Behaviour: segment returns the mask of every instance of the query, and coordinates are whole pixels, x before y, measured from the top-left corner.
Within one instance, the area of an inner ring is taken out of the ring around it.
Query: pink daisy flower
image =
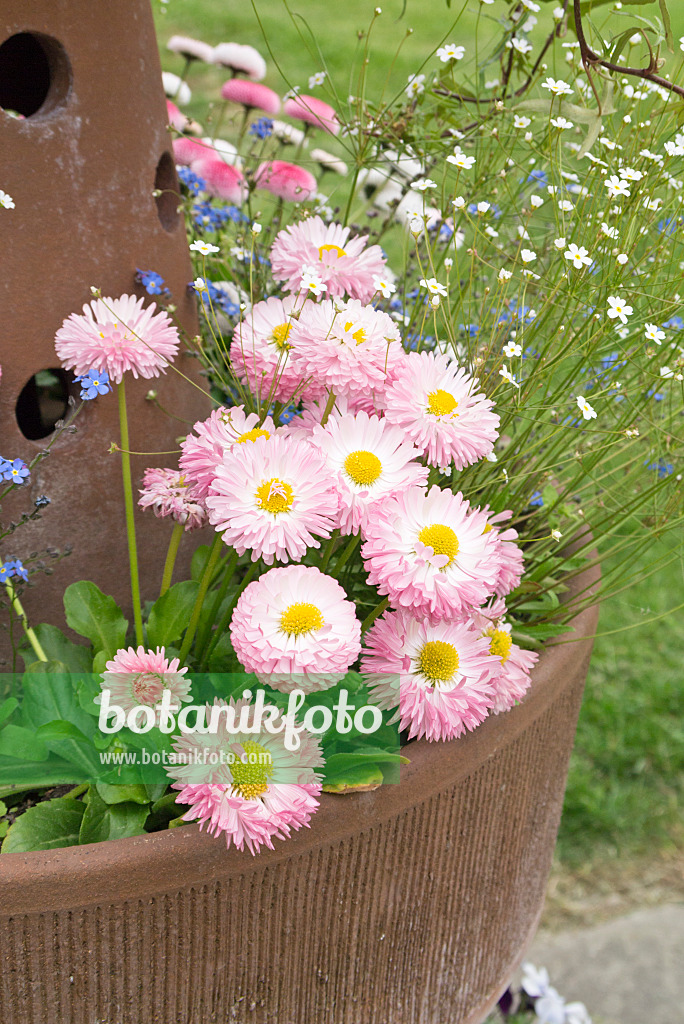
[[[193,486],[193,493],[200,501],[205,498],[216,475],[217,468],[226,452],[234,446],[273,436],[277,430],[271,417],[267,417],[260,425],[258,413],[246,413],[242,405],[229,408],[220,407],[214,410],[206,420],[196,422],[193,428],[195,434],[189,434],[181,444],[182,453],[179,462],[180,469],[188,483]]]
[[[295,416],[281,431],[285,434],[305,440],[310,440],[314,428],[320,424],[326,409],[329,396],[326,392],[320,399],[304,401],[300,415]],[[337,395],[331,414],[342,416],[349,414],[354,414],[359,411],[368,411],[364,408],[366,404],[363,395],[348,396],[344,395]],[[375,410],[371,407],[370,414],[375,414]]]
[[[184,57],[187,61],[200,60],[208,63],[212,63],[214,55],[214,48],[208,44],[190,37],[186,37],[177,35],[173,35],[169,40],[167,44],[167,49]]]
[[[276,93],[267,86],[251,81],[246,81],[237,77],[225,82],[221,89],[221,95],[224,100],[242,105],[248,110],[253,109],[259,109],[272,116],[278,113],[280,109],[280,99]]]
[[[340,502],[339,525],[342,534],[356,533],[362,528],[371,504],[412,485],[425,486],[429,474],[427,468],[414,461],[421,453],[406,437],[403,431],[378,418],[362,411],[355,414],[331,415],[324,427],[315,426],[310,441],[323,453],[329,468],[335,474]]]
[[[161,468],[148,468],[143,477],[143,485],[138,503],[141,508],[151,508],[159,519],[170,515],[175,522],[185,525],[185,531],[189,532],[205,526],[207,519],[206,509],[198,500],[194,491],[188,484],[181,472],[177,470]]]
[[[74,313],[65,319],[55,338],[55,348],[63,366],[78,375],[85,375],[90,369],[105,370],[113,383],[120,383],[125,372],[131,372],[134,377],[152,378],[164,372],[177,353],[180,341],[178,332],[165,312],[155,313],[155,302],[143,309],[143,300],[131,295],[124,295],[117,299],[109,298],[97,299],[83,306],[83,315]]]
[[[306,169],[284,161],[274,160],[260,164],[254,176],[255,187],[271,192],[276,197],[287,201],[302,202],[312,197],[316,193],[317,185],[315,177]]]
[[[452,464],[460,471],[492,452],[495,439],[498,435],[499,417],[491,411],[495,403],[476,391],[478,383],[445,354],[423,353],[410,353],[396,371],[395,378],[386,389],[384,397],[385,416],[390,422],[402,427],[426,455],[428,462],[446,472]]]
[[[493,669],[491,678],[494,694],[491,711],[497,714],[510,709],[522,698],[529,688],[531,671],[538,659],[538,653],[525,650],[513,642],[510,625],[504,621],[506,610],[504,601],[498,598],[491,601],[485,606],[471,615],[471,623],[489,642],[491,653],[501,664]]]
[[[441,623],[434,625],[416,619],[406,610],[387,613],[372,626],[365,635],[361,666],[372,698],[383,709],[396,708],[401,730],[408,730],[410,738],[426,736],[429,741],[452,739],[477,726],[486,718],[494,697],[490,677],[498,659],[491,655],[488,640],[466,623]]]
[[[179,132],[185,131],[189,122],[187,117],[171,100],[167,99],[166,103],[168,123]]]
[[[192,170],[205,182],[205,190],[210,196],[222,199],[234,205],[240,205],[246,197],[247,189],[245,180],[240,171],[217,156],[210,155],[193,161]]]
[[[267,440],[259,438],[252,444],[235,446],[225,453],[206,498],[210,522],[223,536],[223,540],[241,554],[251,549],[253,562],[262,557],[269,566],[276,559],[283,562],[301,560],[309,547],[320,547],[319,537],[328,538],[335,524],[339,504],[334,479],[320,454],[305,442],[286,437],[276,436]]]
[[[295,320],[293,314],[296,300],[292,295],[284,298],[271,297],[254,305],[235,329],[230,351],[231,362],[240,380],[247,382],[252,393],[258,396],[260,401],[290,403],[295,397],[298,401],[304,394],[311,396],[321,389],[312,386],[311,381],[301,377],[301,366],[295,370],[291,356],[292,344],[290,337]]]
[[[350,237],[350,229],[334,223],[326,225],[320,216],[313,216],[289,226],[277,234],[271,250],[272,270],[275,279],[284,283],[287,290],[298,293],[302,286],[302,267],[313,267],[327,287],[327,295],[331,298],[341,297],[346,294],[363,302],[369,302],[376,290],[375,279],[383,276],[386,261],[379,246],[375,245],[366,248],[367,236]]]
[[[239,44],[232,42],[218,44],[212,51],[212,60],[215,64],[229,68],[235,73],[245,73],[252,81],[258,81],[264,78],[267,70],[265,60],[255,48],[249,45]]]
[[[427,617],[433,622],[456,619],[481,604],[492,595],[498,579],[499,567],[496,546],[485,531],[487,520],[483,512],[472,510],[461,495],[433,486],[427,493],[414,487],[370,507],[364,529],[365,541],[362,552],[370,584],[377,586],[379,593],[388,595],[392,606],[410,609],[413,615]]]
[[[490,514],[490,509],[486,506],[482,511],[488,516],[487,530],[496,547],[496,552],[499,563],[499,574],[495,594],[502,597],[508,594],[520,583],[524,568],[524,558],[523,553],[517,543],[518,537],[517,531],[511,527],[503,531],[494,525],[505,521],[512,517],[512,512],[508,510],[494,515]]]
[[[302,121],[311,126],[323,129],[333,135],[338,135],[341,126],[335,111],[330,105],[315,97],[306,95],[296,95],[286,100],[283,107],[283,111],[285,115]]]
[[[231,639],[236,655],[247,672],[255,672],[260,681],[284,692],[300,689],[307,693],[328,688],[340,680],[359,655],[361,630],[354,603],[348,600],[340,584],[314,567],[291,566],[271,570],[245,588],[238,601],[230,626]]]
[[[140,646],[136,649],[131,647],[118,650],[114,658],[106,663],[106,670],[102,675],[101,688],[110,690],[110,704],[119,706],[127,713],[141,705],[157,708],[161,701],[165,689],[171,690],[172,705],[190,701],[191,680],[183,678],[188,668],[179,669],[179,661],[176,657],[170,661],[166,658],[164,646],[153,651]]]
[[[336,394],[355,396],[370,392],[382,392],[404,355],[398,329],[392,319],[386,314],[356,300],[338,304],[329,299],[318,303],[306,303],[298,321],[292,326],[293,365]]]
[[[173,139],[172,143],[175,163],[180,166],[189,166],[198,161],[213,157],[215,157],[215,151],[207,144],[185,136],[181,136]]]

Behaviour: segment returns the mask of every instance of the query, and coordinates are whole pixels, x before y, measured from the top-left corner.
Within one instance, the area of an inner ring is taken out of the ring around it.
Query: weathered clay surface
[[[134,282],[136,267],[155,270],[165,278],[178,305],[178,318],[192,337],[197,333],[196,311],[185,287],[192,276],[182,220],[174,214],[178,202],[170,195],[161,209],[169,230],[162,225],[153,193],[159,158],[171,151],[150,0],[103,3],[79,0],[4,0],[0,17],[0,44],[22,32],[45,36],[48,53],[54,44],[51,90],[42,109],[20,121],[0,111],[0,181],[17,205],[3,217],[3,270],[0,279],[0,366],[0,454],[29,461],[46,442],[27,440],[18,428],[14,406],[25,384],[38,371],[58,366],[52,342],[64,318],[91,299],[90,285],[100,287],[104,295],[145,294]],[[31,483],[3,507],[3,519],[13,518],[43,493],[52,500],[41,521],[21,529],[3,555],[20,557],[43,547],[73,545],[73,554],[56,567],[54,575],[26,594],[25,605],[31,617],[62,624],[61,595],[67,583],[80,578],[91,579],[126,605],[129,586],[119,456],[106,454],[111,442],[118,439],[117,401],[114,393],[89,404],[79,418],[77,434],[62,438],[32,475]],[[156,387],[161,405],[190,423],[208,410],[204,397],[171,370],[157,381],[127,379],[132,449],[139,451],[167,451],[178,447],[174,440],[188,430],[186,424],[167,417],[144,399],[149,387]],[[149,512],[138,516],[139,548],[144,596],[155,597],[170,530]],[[133,470],[137,479],[148,465],[172,465],[174,456],[134,457]],[[196,376],[197,363],[186,355],[176,363],[185,375]],[[20,74],[21,60],[3,73]],[[0,655],[8,646],[0,635]],[[176,175],[169,156],[172,186]]]
[[[532,687],[520,707],[490,719],[468,736],[446,744],[410,743],[404,751],[412,762],[402,770],[401,784],[349,797],[325,795],[310,828],[252,859],[193,827],[78,848],[0,858],[0,1003],[12,1024],[79,1024],[96,1020],[114,1024],[461,1024],[478,1024],[504,989],[534,931],[540,913],[561,810],[568,761],[591,648],[591,639],[547,649],[535,670]],[[598,614],[592,609],[575,620],[580,637],[593,634]]]

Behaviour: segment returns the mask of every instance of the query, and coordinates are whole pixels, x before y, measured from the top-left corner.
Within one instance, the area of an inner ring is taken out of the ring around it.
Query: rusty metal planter
[[[494,1004],[520,960],[540,915],[560,815],[568,763],[598,612],[592,608],[576,617],[578,642],[547,648],[535,669],[532,687],[522,704],[507,714],[494,716],[465,738],[445,744],[409,743],[401,784],[349,797],[324,795],[311,827],[255,857],[237,852],[193,827],[82,847],[0,857],[0,1007],[10,1024],[300,1024],[477,1024]]]

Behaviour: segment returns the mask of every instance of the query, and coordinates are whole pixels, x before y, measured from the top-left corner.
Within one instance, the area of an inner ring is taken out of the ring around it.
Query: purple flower
[[[26,582],[28,581],[28,573],[20,559],[16,559],[5,562],[0,568],[0,582],[4,582],[13,577],[19,578]]]
[[[80,396],[82,400],[90,400],[94,399],[99,395],[103,395],[109,393],[111,389],[108,372],[91,369],[85,374],[75,378],[75,382],[81,384],[81,389]]]
[[[3,479],[18,485],[25,483],[30,473],[29,468],[22,459],[18,458],[11,461],[3,459],[0,460],[0,474]]]

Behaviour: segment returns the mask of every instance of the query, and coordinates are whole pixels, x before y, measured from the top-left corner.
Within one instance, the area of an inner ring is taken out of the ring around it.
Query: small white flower
[[[470,170],[476,162],[475,157],[467,155],[458,149],[453,155],[449,155],[446,159],[447,161],[460,169]]]
[[[519,388],[520,384],[516,381],[515,377],[508,369],[505,365],[499,370],[499,375],[503,377],[507,381],[515,386]]]
[[[617,228],[609,225],[602,221],[601,228],[601,232],[609,238],[614,240],[619,237],[619,232]]]
[[[423,231],[425,226],[423,219],[413,213],[409,217],[407,225],[410,232],[417,239]]]
[[[583,396],[577,396],[576,401],[578,407],[581,411],[584,419],[588,420],[597,418],[597,413],[593,408],[586,400]]]
[[[538,208],[542,205],[544,201],[542,197],[538,195],[534,194],[530,196],[530,203],[533,208]]]
[[[416,191],[425,192],[430,189],[437,188],[437,183],[428,178],[421,178],[411,183],[410,187]]]
[[[643,201],[643,206],[647,209],[653,211],[657,211],[662,204],[662,199],[657,197],[652,199],[650,197],[646,196]]]
[[[563,212],[571,212],[574,208],[572,202],[566,199],[558,201],[558,208]]]
[[[491,204],[485,201],[477,202],[477,212],[480,214],[485,214],[491,208]]]
[[[309,292],[316,296],[320,295],[323,291],[327,290],[327,285],[323,283],[316,269],[308,266],[302,267],[302,274],[301,289]]]
[[[653,341],[657,344],[660,345],[666,336],[664,331],[658,328],[657,324],[650,323],[646,323],[645,328],[645,335],[648,340]]]
[[[424,74],[413,74],[408,76],[408,83],[405,89],[406,94],[411,98],[424,92],[425,88],[424,84],[426,77]]]
[[[514,117],[513,127],[517,128],[527,128],[531,123],[530,118],[516,114]]]
[[[430,303],[433,309],[437,309],[440,304],[440,296],[436,294],[433,294],[430,299]]]
[[[504,283],[511,279],[512,275],[512,272],[504,268],[501,268],[498,273],[498,279],[500,283]]]
[[[316,73],[309,77],[308,83],[308,87],[312,89],[317,86],[323,84],[327,76],[327,72],[321,71]]]
[[[373,278],[373,285],[376,292],[380,292],[386,299],[397,290],[394,284],[385,278],[377,276]]]
[[[537,259],[537,254],[533,251],[526,248],[521,250],[520,255],[521,258],[524,263],[529,263]]]
[[[631,192],[628,186],[628,182],[620,178],[615,173],[602,182],[608,190],[609,199],[619,196],[623,196],[627,197],[631,195]]]
[[[488,225],[484,229],[484,233],[488,235],[489,237],[494,238],[498,238],[500,233],[492,227]]]
[[[518,343],[514,341],[508,341],[503,347],[503,354],[509,359],[521,356],[522,354],[522,346]]]
[[[559,96],[572,94],[573,88],[569,84],[562,80],[556,80],[548,76],[546,80],[542,85],[542,88],[546,88],[552,93]]]
[[[628,255],[623,253],[617,254],[616,261],[621,265],[625,265],[628,260]]]
[[[566,245],[566,237],[559,237],[554,240],[554,246],[558,249],[565,249]]]
[[[517,233],[520,239],[525,240],[529,240],[530,237],[528,232],[524,225],[517,225]]]
[[[465,200],[462,196],[458,196],[452,201],[452,205],[453,205],[455,209],[460,210],[464,209],[466,204]]]
[[[533,133],[529,131],[527,131],[524,136],[525,141],[529,142],[532,141],[533,137]]]
[[[633,307],[625,303],[624,300],[617,296],[608,296],[608,303],[609,307],[607,314],[610,319],[614,319],[619,318],[623,324],[627,324],[627,317],[633,313]]]
[[[674,377],[674,370],[673,370],[666,366],[662,366],[659,372],[661,378],[670,378]]]
[[[193,285],[196,292],[209,291],[206,283],[202,277],[199,277],[194,280]]]
[[[444,260],[444,266],[447,271],[450,270],[453,265],[454,260],[450,257],[446,257]]]
[[[451,60],[461,60],[465,54],[465,46],[452,44],[447,44],[436,51],[436,55],[440,60],[441,62],[446,63]]]
[[[419,283],[421,287],[425,288],[432,294],[445,296],[448,294],[445,286],[438,282],[436,278],[433,277],[428,279],[421,279]]]
[[[574,126],[573,122],[570,121],[563,117],[559,116],[555,118],[551,118],[550,122],[552,126],[553,126],[559,130],[563,130],[572,129]]]
[[[529,962],[524,962],[522,966],[523,974],[521,985],[524,991],[530,996],[535,999],[544,995],[548,990],[550,986],[550,982],[548,971],[543,967],[538,969]]]
[[[219,247],[201,240],[197,240],[189,245],[190,250],[195,251],[205,256],[215,253],[220,251]]]
[[[575,243],[571,243],[564,255],[565,259],[572,262],[574,268],[580,270],[585,266],[590,266],[593,261],[585,247],[578,247]]]
[[[505,47],[509,49],[512,49],[524,55],[532,51],[532,44],[523,38],[515,37],[506,41]]]
[[[558,22],[562,21],[565,15],[565,10],[561,7],[557,7],[553,9],[552,14],[554,21]]]
[[[0,206],[6,209],[11,209],[15,208],[15,203],[11,196],[7,193],[4,190],[0,189]]]
[[[251,230],[254,235],[258,235],[262,230],[262,225],[257,222],[252,222]]]
[[[557,529],[553,529],[551,532],[551,537],[557,542],[561,540],[562,538],[562,532]]]
[[[619,173],[619,177],[623,180],[631,182],[639,182],[644,176],[643,172],[627,167],[621,167]]]

